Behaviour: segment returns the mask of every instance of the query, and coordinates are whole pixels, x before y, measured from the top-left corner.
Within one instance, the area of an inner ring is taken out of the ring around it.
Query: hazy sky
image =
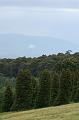
[[[0,5],[3,6],[41,6],[45,7],[43,6],[50,7],[60,7],[58,8],[63,7],[76,8],[78,8],[79,6],[79,0],[0,0]]]
[[[61,39],[76,45],[79,45],[79,0],[0,0],[0,34],[14,34],[29,36],[42,36],[54,38]],[[32,43],[29,43],[30,49],[36,48],[35,47],[36,45]],[[6,56],[6,51],[8,55],[8,52],[10,51],[6,50],[4,57]],[[28,55],[33,56],[31,53]],[[9,47],[8,44],[6,48]],[[41,55],[37,53],[36,55]],[[70,49],[72,49],[71,47],[70,45]],[[40,42],[41,40],[37,41]],[[1,43],[0,46],[2,46]],[[62,49],[62,44],[61,47]],[[76,47],[75,50],[76,52]],[[52,51],[55,52],[57,51]],[[47,49],[46,47],[45,49]],[[21,53],[20,55],[22,55]],[[18,56],[17,54],[16,56]],[[5,39],[6,41],[6,38]],[[50,47],[50,44],[49,45]],[[58,45],[57,46],[58,48]],[[78,51],[78,48],[77,49]],[[20,50],[19,51],[20,53]],[[29,51],[28,52],[29,54]]]

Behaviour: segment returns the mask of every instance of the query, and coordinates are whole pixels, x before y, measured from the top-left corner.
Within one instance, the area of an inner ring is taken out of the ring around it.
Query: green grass
[[[52,107],[41,109],[26,111],[21,112],[9,113],[1,113],[0,116],[0,120],[79,120],[79,103],[77,104],[72,104],[56,107]]]

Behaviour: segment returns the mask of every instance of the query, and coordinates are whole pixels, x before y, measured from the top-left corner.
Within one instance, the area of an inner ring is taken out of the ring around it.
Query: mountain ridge
[[[3,51],[1,52],[3,53],[0,52],[0,57],[16,57],[25,56],[30,57],[28,56],[36,57],[41,56],[43,54],[49,55],[50,54],[61,52],[63,51],[64,52],[68,50],[70,50],[74,51],[78,49],[78,45],[74,44],[71,42],[64,40],[56,38],[45,36],[28,36],[16,34],[0,34],[0,51]]]

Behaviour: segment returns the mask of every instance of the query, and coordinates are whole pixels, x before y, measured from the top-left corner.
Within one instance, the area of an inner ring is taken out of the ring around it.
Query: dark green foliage
[[[53,73],[51,84],[51,89],[50,87],[51,91],[51,100],[50,105],[54,105],[54,102],[57,97],[59,88],[59,81],[60,77],[59,79],[59,74],[58,74],[54,72]]]
[[[56,106],[67,104],[69,103],[67,98],[66,93],[65,95],[62,89],[60,89],[57,97],[53,105]]]
[[[75,103],[79,102],[79,88],[77,88],[77,90],[75,94],[74,101],[75,102],[77,102]]]
[[[38,90],[38,86],[39,88],[38,83],[38,79],[32,78],[32,108],[37,108],[37,102]]]
[[[48,70],[44,70],[41,75],[40,80],[40,85],[39,98],[39,107],[48,107],[50,104],[50,90],[51,78],[50,74]]]
[[[6,85],[7,87],[8,85],[12,87],[11,88],[13,92],[14,95],[15,88],[16,80],[13,76],[13,78],[7,77],[2,74],[0,74],[0,113],[2,110],[2,105],[4,97],[4,93],[6,89]]]
[[[9,112],[11,107],[13,103],[13,94],[11,89],[10,86],[8,86],[5,91],[4,93],[4,97],[3,102],[2,111],[7,112]]]
[[[61,74],[61,76],[59,82],[59,91],[58,95],[54,104],[57,105],[61,105],[70,103],[69,102],[70,92],[71,88],[70,90],[71,82],[71,73],[69,69],[65,70],[63,70]]]
[[[24,69],[20,70],[20,72],[18,74],[16,82],[16,96],[15,101],[13,105],[12,110],[18,110],[31,109],[32,107],[32,79],[31,75],[29,71],[25,69]]]
[[[73,92],[74,91],[73,101],[75,102],[79,102],[79,72],[77,70],[76,74],[77,72],[76,77],[76,81],[75,79],[76,85],[75,83],[73,90],[74,88]]]
[[[22,110],[35,108],[52,106],[54,105],[58,105],[67,104],[73,102],[79,102],[79,53],[71,54],[71,52],[69,49],[65,54],[63,53],[58,53],[56,56],[55,54],[47,56],[45,55],[42,56],[37,58],[32,58],[20,57],[16,59],[0,59],[0,112],[2,109],[2,102],[6,101],[3,99],[4,93],[5,90],[7,85],[10,85],[12,89],[14,95],[13,100],[14,101],[12,106],[11,109],[12,110]],[[29,71],[31,71],[32,75],[31,75]],[[41,71],[41,76],[40,74]]]

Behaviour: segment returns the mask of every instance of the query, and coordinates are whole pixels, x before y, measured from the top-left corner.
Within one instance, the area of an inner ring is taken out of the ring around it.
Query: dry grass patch
[[[79,120],[79,104],[71,104],[67,105],[55,107],[51,107],[42,109],[33,110],[29,111],[18,112],[12,113],[6,113],[0,114],[0,120]]]

